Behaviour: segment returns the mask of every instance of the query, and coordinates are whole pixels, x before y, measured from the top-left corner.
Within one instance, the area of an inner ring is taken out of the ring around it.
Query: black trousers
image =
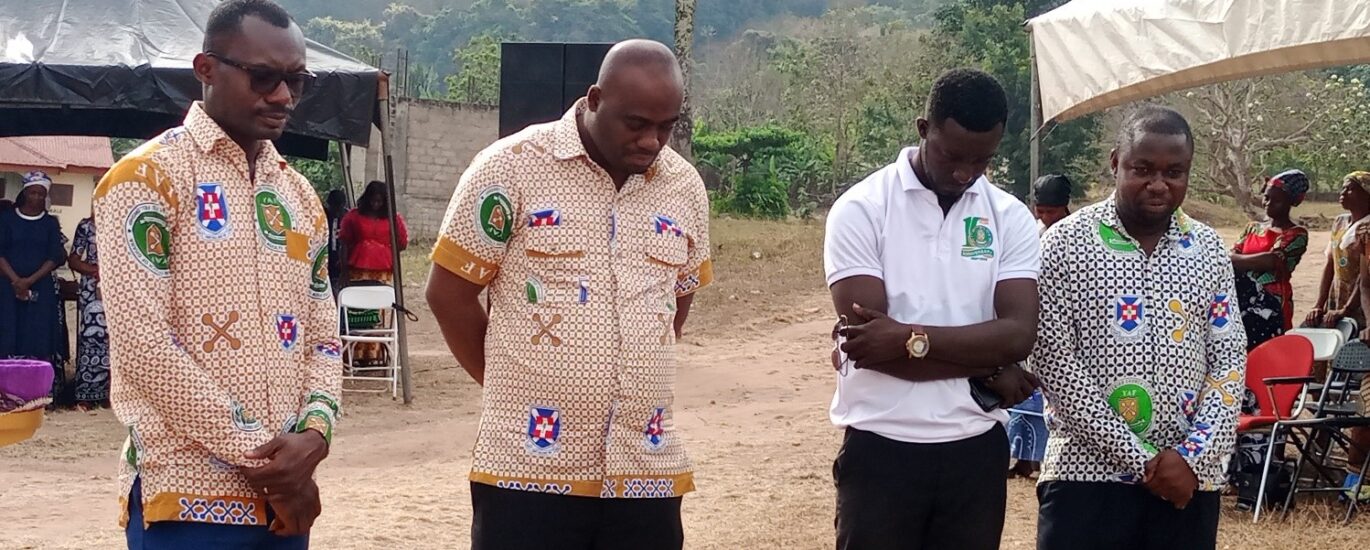
[[[683,529],[680,515],[682,498],[640,499],[606,499],[509,490],[485,484],[471,483],[473,509],[472,550],[680,550],[683,545]]]
[[[968,439],[940,444],[922,444],[898,442],[872,433],[848,428],[833,469],[837,493],[836,529],[838,550],[908,550],[929,549],[990,550],[999,548],[1004,520],[1009,446],[1004,428],[997,424],[990,431]]]
[[[1184,510],[1178,510],[1171,504],[1153,495],[1144,486],[1119,483],[1052,481],[1038,485],[1039,512],[1037,550],[1070,550],[1095,548],[1115,550],[1211,550],[1215,549],[1221,502],[1219,492],[1197,492]]]

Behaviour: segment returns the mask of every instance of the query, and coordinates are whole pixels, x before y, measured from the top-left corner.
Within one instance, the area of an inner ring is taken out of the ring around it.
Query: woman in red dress
[[[1250,224],[1234,246],[1231,257],[1236,275],[1237,297],[1248,339],[1248,350],[1292,328],[1293,312],[1293,293],[1290,279],[1308,245],[1308,233],[1305,228],[1297,225],[1291,219],[1291,208],[1301,203],[1309,188],[1309,179],[1302,171],[1290,170],[1273,177],[1263,189],[1265,211],[1269,221]]]
[[[388,200],[384,182],[371,180],[358,202],[357,207],[343,217],[339,237],[345,245],[350,281],[372,281],[390,285],[393,281],[393,256],[388,215]],[[380,346],[373,343],[360,343],[355,346],[356,356],[353,360],[355,366],[367,366],[377,363],[380,358]],[[407,247],[408,239],[407,229],[403,217],[396,213],[396,222],[399,249],[403,251]]]

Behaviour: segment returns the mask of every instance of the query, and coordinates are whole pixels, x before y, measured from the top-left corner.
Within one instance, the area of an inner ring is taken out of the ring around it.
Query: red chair
[[[1299,335],[1282,335],[1267,341],[1248,353],[1246,369],[1246,387],[1255,395],[1259,411],[1257,415],[1239,415],[1238,433],[1252,431],[1268,427],[1279,421],[1295,417],[1299,399],[1304,393],[1304,385],[1317,381],[1311,376],[1314,350],[1311,341]]]
[[[1269,434],[1254,510],[1254,520],[1258,522],[1262,509],[1266,486],[1274,458],[1275,447],[1283,443],[1275,440],[1277,435],[1272,428],[1279,423],[1296,417],[1307,385],[1317,380],[1311,376],[1314,359],[1314,347],[1312,342],[1303,336],[1288,334],[1271,339],[1249,352],[1246,367],[1246,388],[1254,394],[1258,405],[1258,415],[1239,414],[1237,430],[1238,434],[1257,432]]]

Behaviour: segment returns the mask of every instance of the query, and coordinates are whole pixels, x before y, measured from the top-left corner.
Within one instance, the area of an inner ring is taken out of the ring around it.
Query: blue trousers
[[[128,550],[176,550],[183,549],[206,550],[308,550],[308,535],[283,537],[272,534],[266,526],[243,526],[193,522],[161,521],[144,528],[140,479],[135,481],[128,500],[129,519],[125,531]],[[267,526],[275,515],[268,509]]]

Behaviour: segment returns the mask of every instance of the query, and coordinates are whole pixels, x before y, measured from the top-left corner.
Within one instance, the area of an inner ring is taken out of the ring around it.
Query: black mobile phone
[[[1001,397],[985,383],[982,379],[974,378],[969,380],[970,384],[971,396],[984,412],[989,412],[1001,407],[1002,401]]]

